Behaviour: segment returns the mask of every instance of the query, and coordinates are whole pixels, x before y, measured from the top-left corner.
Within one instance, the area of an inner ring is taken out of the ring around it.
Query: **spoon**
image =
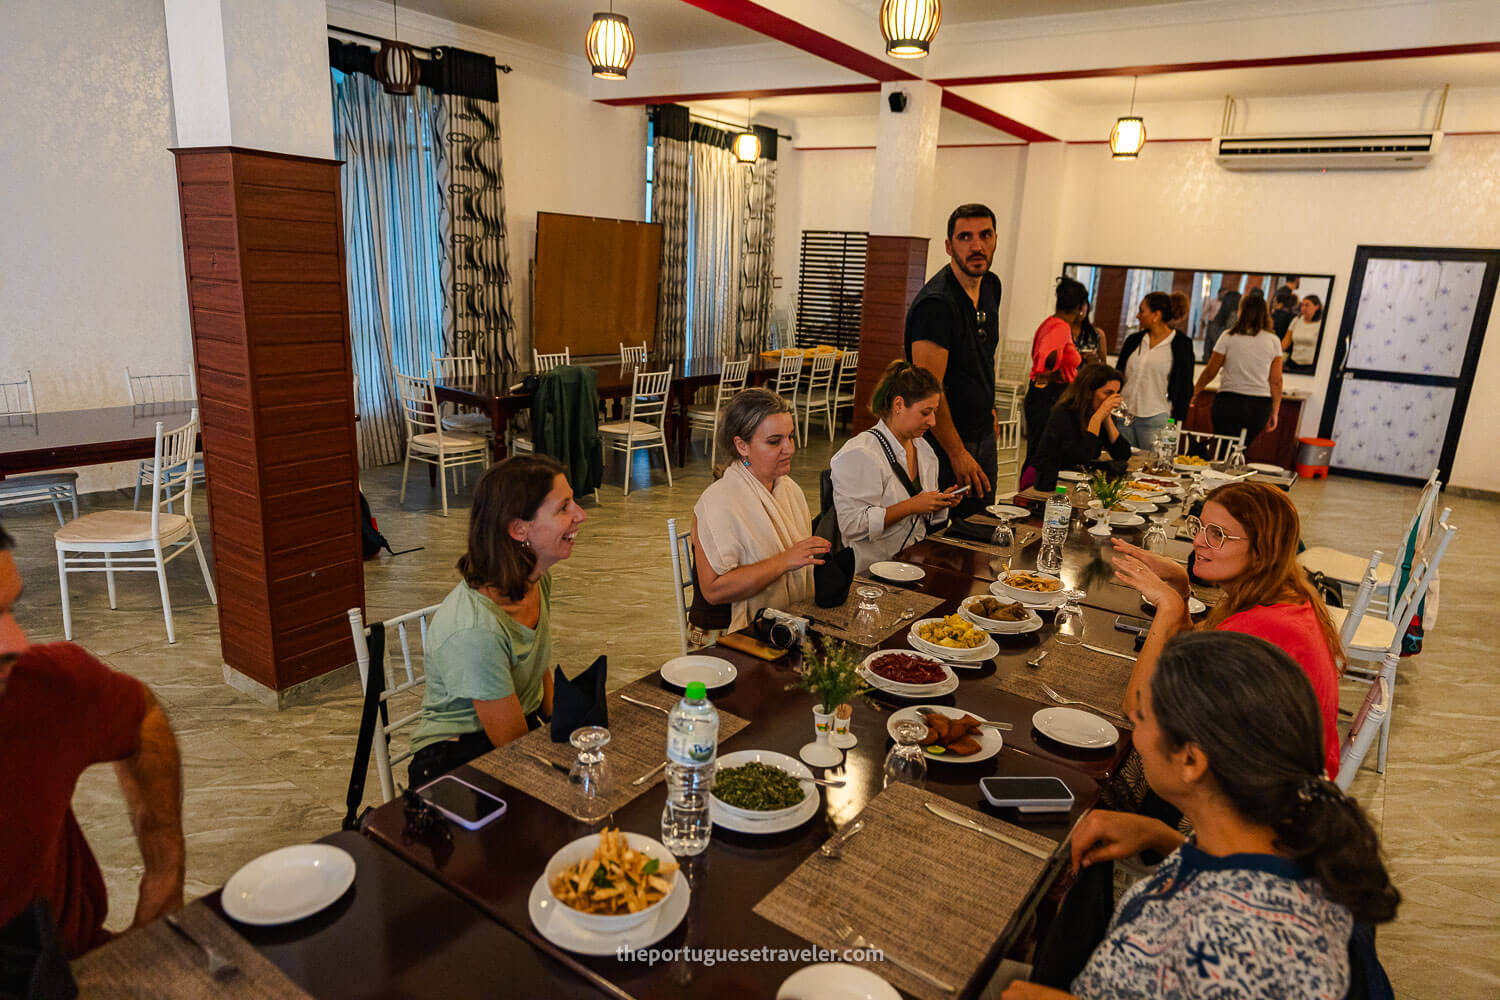
[[[846,827],[834,837],[820,847],[820,853],[824,856],[830,858],[836,858],[840,856],[844,843],[862,830],[864,826],[864,820],[860,819]]]
[[[1037,656],[1030,660],[1026,661],[1026,665],[1031,668],[1035,669],[1039,668],[1043,659],[1047,656],[1050,651],[1043,649]]]

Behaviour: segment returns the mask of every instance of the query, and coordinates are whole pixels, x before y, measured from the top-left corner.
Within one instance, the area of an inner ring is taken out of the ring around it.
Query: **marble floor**
[[[1390,761],[1385,775],[1362,771],[1354,789],[1377,822],[1403,902],[1398,921],[1380,931],[1380,950],[1398,995],[1403,998],[1500,996],[1500,749],[1493,722],[1500,705],[1500,680],[1492,666],[1494,610],[1500,603],[1500,581],[1490,557],[1500,546],[1500,502],[1444,496],[1460,531],[1443,567],[1440,621],[1421,656],[1403,661],[1397,692]],[[321,693],[314,703],[274,712],[226,686],[221,678],[216,611],[190,558],[168,568],[179,641],[167,645],[155,580],[149,573],[120,578],[118,609],[110,612],[102,577],[73,582],[75,640],[108,662],[148,683],[171,716],[183,756],[189,897],[211,892],[248,859],[276,847],[315,839],[338,828],[361,703],[353,683]],[[659,463],[648,473],[644,454],[636,457],[632,494],[621,497],[619,460],[614,458],[600,504],[584,501],[589,514],[573,558],[555,568],[555,650],[565,669],[581,669],[600,653],[608,653],[614,687],[648,673],[679,651],[664,519],[686,519],[711,473],[701,449],[669,489]],[[460,497],[447,520],[438,515],[438,496],[416,472],[404,508],[397,501],[400,467],[366,470],[363,487],[383,531],[397,550],[424,545],[421,551],[366,563],[368,615],[386,617],[439,601],[458,579],[453,567],[465,541],[467,502]],[[1417,491],[1347,479],[1298,483],[1293,489],[1309,544],[1394,548]],[[109,927],[125,927],[133,908],[140,860],[111,768],[99,767],[83,776],[74,807],[105,872],[111,902]],[[50,508],[31,508],[6,514],[27,591],[16,615],[35,643],[62,640]],[[815,500],[817,473],[836,447],[817,434],[796,462],[796,476]],[[123,491],[82,497],[83,510],[130,505]],[[1364,688],[1347,683],[1343,703],[1356,707]],[[198,510],[199,530],[207,534],[207,516]],[[366,800],[378,795],[372,773]]]

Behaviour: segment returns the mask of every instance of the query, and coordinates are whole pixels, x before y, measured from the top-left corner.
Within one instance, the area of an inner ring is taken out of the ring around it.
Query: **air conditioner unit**
[[[1409,169],[1424,167],[1438,151],[1443,134],[1440,130],[1401,132],[1247,136],[1219,136],[1214,139],[1215,158],[1224,168],[1240,170],[1377,169]]]

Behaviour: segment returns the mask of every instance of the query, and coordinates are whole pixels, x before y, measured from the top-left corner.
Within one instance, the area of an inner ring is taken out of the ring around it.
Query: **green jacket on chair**
[[[556,457],[563,465],[574,493],[579,496],[593,492],[603,480],[603,452],[598,430],[598,412],[597,373],[594,368],[574,365],[561,365],[542,376],[533,402],[532,417],[534,430],[533,443],[536,451]]]

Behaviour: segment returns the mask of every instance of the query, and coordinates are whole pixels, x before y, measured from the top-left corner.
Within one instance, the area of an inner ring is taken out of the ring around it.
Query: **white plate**
[[[841,962],[810,965],[795,972],[782,983],[776,995],[776,1000],[901,1000],[898,992],[879,976],[859,966]]]
[[[1110,511],[1107,516],[1107,520],[1112,527],[1132,527],[1144,524],[1146,520],[1140,514],[1129,512],[1122,512]]]
[[[1066,586],[1060,586],[1058,590],[1050,592],[1031,591],[1010,587],[1001,579],[990,584],[990,591],[993,595],[1009,601],[1019,601],[1029,607],[1050,608],[1062,603],[1065,599]],[[1030,570],[1014,570],[1020,573],[1060,580],[1056,575]]]
[[[989,759],[999,753],[1003,746],[1002,732],[986,726],[982,728],[976,737],[981,749],[973,755],[965,756],[932,753],[929,747],[926,759],[954,763],[973,763]],[[895,726],[898,721],[909,719],[924,721],[919,709],[924,708],[933,709],[951,718],[960,718],[968,714],[974,714],[977,719],[984,716],[955,707],[930,705],[905,708],[893,713],[887,721],[888,732],[892,739],[896,738]]]
[[[918,651],[948,660],[969,663],[979,663],[987,660],[998,654],[999,648],[994,639],[986,634],[986,641],[978,647],[966,648],[947,647],[922,639],[917,632],[918,626],[942,621],[942,619],[923,619],[912,624],[908,634],[908,643]]]
[[[1246,468],[1255,471],[1276,475],[1285,475],[1287,470],[1277,465],[1266,463],[1247,463]]]
[[[770,750],[741,750],[718,756],[716,768],[732,768],[755,762],[777,767],[799,780],[804,796],[802,801],[793,806],[771,811],[755,811],[729,805],[710,795],[710,813],[712,818],[722,814],[723,818],[758,824],[783,820],[798,812],[805,811],[809,799],[816,804],[820,798],[818,788],[811,780],[813,774],[806,765],[796,758]]]
[[[897,561],[884,561],[871,564],[868,572],[881,579],[896,582],[911,582],[919,580],[925,576],[925,572],[921,568],[911,564]]]
[[[996,505],[987,506],[986,511],[995,517],[1026,518],[1031,517],[1031,512],[1024,508],[1013,505]]]
[[[1068,481],[1087,481],[1090,477],[1084,473],[1072,470],[1060,470],[1057,475],[1057,479]]]
[[[613,956],[619,949],[638,950],[654,944],[672,932],[685,916],[690,904],[691,890],[687,880],[679,875],[679,882],[653,918],[620,932],[600,932],[587,929],[573,920],[569,908],[552,898],[544,874],[534,884],[528,898],[528,914],[533,925],[541,935],[556,946],[575,953],[596,956]]]
[[[927,684],[913,684],[893,681],[876,674],[871,668],[870,663],[884,655],[894,653],[912,654],[913,651],[897,649],[881,649],[873,652],[862,661],[859,668],[869,681],[884,690],[910,697],[923,697],[935,694],[937,690],[956,678],[952,668],[942,661],[940,654],[935,654],[927,650],[915,650],[914,655],[933,663],[944,672],[944,680]]]
[[[957,675],[945,665],[945,672],[949,675],[947,680],[937,685],[914,690],[914,686],[904,685],[889,681],[861,667],[860,674],[876,689],[897,697],[916,699],[940,697],[957,690],[959,684]]]
[[[1202,601],[1195,597],[1189,596],[1188,603],[1188,610],[1191,615],[1195,615],[1200,614],[1207,610],[1207,606]],[[1141,594],[1141,602],[1148,607],[1155,608],[1154,603]]]
[[[983,598],[986,595],[972,595],[961,603],[958,613],[966,620],[990,633],[1006,635],[1024,634],[1040,629],[1043,623],[1034,610],[1027,608],[1028,615],[1026,619],[1016,622],[991,619],[973,612],[969,607],[970,602]]]
[[[716,825],[736,832],[759,835],[766,835],[784,832],[798,827],[817,815],[821,807],[821,800],[816,796],[807,797],[788,815],[775,819],[748,819],[730,815],[721,803],[710,796],[710,819]]]
[[[704,655],[688,655],[671,659],[660,668],[662,679],[677,687],[684,688],[691,682],[703,682],[709,691],[732,683],[737,677],[737,669],[733,664],[716,656]]]
[[[1133,501],[1123,500],[1119,503],[1127,509],[1127,511],[1142,514],[1156,513],[1159,508],[1156,503],[1145,501]],[[1161,494],[1160,499],[1166,499],[1165,494]]]
[[[1173,464],[1173,469],[1182,472],[1197,473],[1201,473],[1212,468],[1207,464],[1199,464],[1183,463],[1178,461]]]
[[[1119,732],[1112,724],[1089,712],[1067,707],[1052,707],[1039,710],[1033,716],[1033,725],[1042,733],[1052,739],[1067,745],[1087,749],[1101,749],[1115,745],[1119,739]]]
[[[307,844],[285,847],[265,854],[244,865],[226,883],[220,900],[225,913],[238,922],[256,925],[284,924],[310,916],[338,900],[353,882],[356,868],[354,860],[346,851],[328,844]]]

